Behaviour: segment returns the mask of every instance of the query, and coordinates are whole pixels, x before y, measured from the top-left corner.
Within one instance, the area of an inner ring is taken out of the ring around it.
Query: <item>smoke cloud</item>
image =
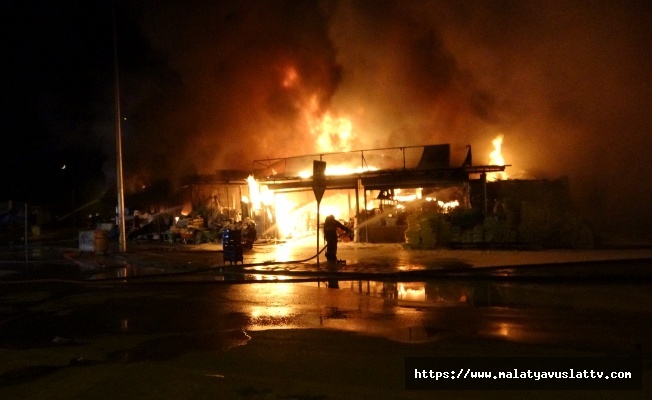
[[[463,161],[465,145],[472,144],[475,164],[488,163],[492,138],[504,133],[503,152],[510,176],[545,178],[569,177],[576,202],[604,229],[651,231],[652,195],[649,184],[652,167],[652,126],[650,74],[652,67],[652,15],[648,2],[542,1],[277,1],[181,2],[169,0],[142,8],[142,30],[167,71],[161,78],[162,86],[140,88],[135,80],[131,91],[124,94],[135,113],[128,139],[139,145],[126,162],[127,171],[147,179],[159,174],[178,177],[190,173],[210,173],[218,169],[250,169],[253,160],[319,152],[308,122],[326,114],[350,119],[353,129],[353,149],[393,146],[451,143],[455,163]]]

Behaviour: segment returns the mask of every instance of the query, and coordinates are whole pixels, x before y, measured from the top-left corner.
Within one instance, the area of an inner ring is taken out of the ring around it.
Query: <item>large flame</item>
[[[327,112],[320,114],[318,109],[317,96],[313,95],[310,100],[304,108],[304,113],[307,126],[315,141],[317,151],[321,153],[347,152],[352,150],[352,146],[355,134],[351,120],[342,116],[335,116],[331,112]],[[378,169],[372,166],[356,166],[341,164],[331,164],[327,163],[326,174],[330,176],[354,174]],[[312,170],[305,170],[299,172],[298,176],[302,178],[308,178],[312,176]]]
[[[262,201],[260,192],[260,188],[258,184],[251,174],[247,179],[248,184],[249,188],[250,199],[250,203],[252,206],[253,210],[262,210]]]
[[[489,155],[490,159],[489,163],[492,165],[504,166],[505,162],[502,153],[502,144],[504,136],[503,134],[499,134],[492,142],[494,149]],[[488,180],[503,180],[508,178],[507,172],[501,171],[503,172],[494,172],[488,174]]]
[[[351,141],[353,137],[353,130],[351,121],[343,117],[334,117],[328,112],[311,124],[311,132],[315,137],[319,152],[351,151]]]
[[[268,206],[273,205],[274,199],[273,192],[265,185],[261,185],[256,181],[254,177],[250,175],[247,179],[249,190],[250,197],[251,198],[247,199],[253,211],[260,211],[266,208],[267,217],[272,219],[271,211]]]
[[[333,162],[328,160],[327,153],[351,152],[355,139],[355,132],[351,120],[330,111],[324,111],[320,106],[317,94],[307,95],[307,91],[302,91],[301,78],[295,67],[287,67],[283,72],[281,85],[288,90],[297,90],[302,98],[298,103],[304,117],[305,126],[313,137],[316,151],[326,156],[327,165],[326,174],[330,176],[355,174],[378,169],[372,166],[353,165],[356,162]],[[253,210],[264,210],[269,213],[273,206],[275,218],[269,215],[270,220],[274,220],[276,233],[282,238],[296,238],[312,233],[316,227],[316,211],[313,196],[304,192],[275,194],[265,186],[258,183],[251,175],[248,179],[250,199]],[[326,194],[320,204],[320,215],[322,220],[327,215],[333,215],[336,219],[347,220],[352,216],[356,216],[357,212],[352,206],[351,193],[333,191]],[[411,202],[434,201],[439,206],[440,212],[446,213],[459,206],[459,202],[455,201],[448,202],[438,201],[433,198],[423,199],[423,188],[412,191],[396,190],[390,206],[399,209],[405,209]],[[364,206],[368,210],[379,209],[379,201],[373,194]],[[496,155],[501,158],[495,162],[492,154],[492,164],[505,165],[499,152],[502,136],[493,141],[497,149]],[[311,168],[297,173],[300,178],[310,178],[312,174]]]

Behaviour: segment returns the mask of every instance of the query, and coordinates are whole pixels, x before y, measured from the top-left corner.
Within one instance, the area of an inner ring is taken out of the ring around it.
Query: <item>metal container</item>
[[[82,231],[79,231],[79,248],[80,252],[94,252],[95,250],[94,235],[94,231],[86,230]]]
[[[223,250],[223,260],[225,264],[228,260],[231,264],[239,262],[243,263],[243,254],[244,250],[242,242],[242,235],[240,229],[229,229],[224,231],[223,232],[222,240]]]
[[[99,253],[106,253],[108,250],[109,236],[108,232],[104,230],[99,229],[97,230],[85,230],[79,232],[79,248],[80,252]]]

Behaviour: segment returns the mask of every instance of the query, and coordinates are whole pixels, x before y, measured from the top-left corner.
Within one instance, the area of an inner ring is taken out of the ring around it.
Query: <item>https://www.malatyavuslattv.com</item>
[[[493,389],[502,390],[509,389],[590,390],[640,390],[642,386],[642,359],[633,357],[499,357],[475,358],[459,357],[416,358],[406,358],[405,371],[405,381],[406,389]]]

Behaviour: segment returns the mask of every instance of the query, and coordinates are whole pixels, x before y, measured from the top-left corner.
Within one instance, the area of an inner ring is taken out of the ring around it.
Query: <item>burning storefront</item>
[[[184,186],[185,200],[183,215],[201,218],[202,228],[219,233],[221,229],[247,225],[255,226],[256,237],[271,240],[291,240],[314,236],[326,217],[330,215],[355,231],[355,241],[374,243],[406,243],[410,248],[429,249],[449,247],[592,247],[594,240],[593,230],[572,211],[568,180],[511,179],[506,172],[507,166],[501,156],[502,135],[493,140],[494,149],[487,165],[474,165],[470,145],[466,150],[466,155],[457,166],[451,166],[451,146],[447,144],[385,148],[325,153],[273,159],[253,160],[253,171],[218,171],[213,175],[188,177]],[[319,214],[313,187],[312,166],[314,161],[326,162],[324,195],[320,202]]]
[[[310,163],[315,160],[326,161],[326,189],[320,208],[321,216],[332,215],[355,229],[357,240],[367,242],[404,242],[408,225],[408,215],[430,209],[445,215],[457,207],[470,208],[469,165],[450,167],[450,144],[439,145],[386,148],[302,156],[279,159],[254,161],[254,176],[260,195],[251,208],[260,210],[265,209],[268,220],[272,221],[271,230],[267,232],[280,238],[295,238],[313,234],[318,227],[316,203],[312,190]],[[473,172],[502,171],[504,166],[473,167]]]
[[[326,189],[320,208],[321,219],[330,214],[355,230],[356,241],[376,243],[385,242],[407,243],[412,248],[465,247],[512,247],[533,246],[590,247],[593,243],[593,234],[590,228],[571,212],[568,182],[563,179],[553,181],[508,179],[500,152],[500,136],[494,142],[490,165],[473,165],[470,145],[463,164],[455,168],[450,165],[450,144],[388,148],[311,155],[254,161],[254,175],[249,178],[252,212],[265,220],[263,235],[280,239],[298,238],[313,235],[318,227],[316,201],[312,191],[311,164],[314,160],[326,161]]]
[[[267,157],[254,160],[250,177],[238,177],[238,195],[214,195],[206,192],[198,196],[205,206],[229,197],[226,218],[231,219],[250,218],[255,221],[260,237],[278,240],[295,239],[315,235],[326,216],[330,215],[354,228],[356,240],[364,242],[406,242],[412,247],[431,248],[450,246],[500,244],[518,245],[527,237],[537,237],[517,231],[523,218],[502,218],[499,209],[522,210],[511,205],[522,200],[492,193],[493,180],[507,180],[506,165],[501,152],[502,134],[493,140],[494,151],[478,165],[474,165],[469,145],[464,155],[463,147],[440,144],[421,146],[385,147],[396,143],[407,144],[419,138],[448,138],[455,132],[444,132],[442,128],[430,129],[418,125],[399,128],[376,121],[360,107],[334,107],[329,101],[331,91],[327,95],[312,84],[310,73],[291,62],[286,62],[272,76],[272,85],[292,112],[289,119],[280,124],[266,123],[259,127],[248,127],[246,131],[258,136],[249,146],[240,146],[239,151],[246,148],[259,157]],[[315,161],[326,162],[325,191],[318,210],[313,190],[312,167]],[[210,166],[229,161],[231,166],[243,160],[240,155],[236,161],[217,156]],[[477,131],[472,135],[457,136],[466,140],[482,133]],[[247,113],[247,120],[258,113]],[[499,199],[501,206],[494,207]]]

